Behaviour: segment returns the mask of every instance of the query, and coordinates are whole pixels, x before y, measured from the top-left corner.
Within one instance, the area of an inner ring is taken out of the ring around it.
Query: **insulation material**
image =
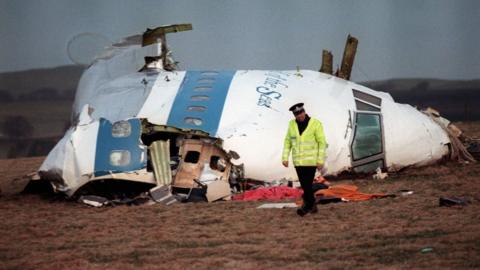
[[[159,140],[160,141],[155,141],[149,146],[152,165],[154,169],[154,173],[156,181],[158,186],[170,185],[172,181],[172,175],[170,167],[170,145],[169,141],[165,141]]]

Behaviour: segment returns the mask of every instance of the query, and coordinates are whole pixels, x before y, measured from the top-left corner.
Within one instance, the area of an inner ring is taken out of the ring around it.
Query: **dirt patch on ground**
[[[30,178],[28,175],[32,173],[36,172],[41,165],[45,157],[31,157],[33,158],[10,159],[0,159],[0,195],[8,195],[17,193],[22,191],[28,183]]]
[[[321,205],[318,214],[299,218],[293,209],[256,209],[261,203],[230,202],[177,204],[172,206],[152,205],[91,208],[78,203],[61,200],[51,196],[24,194],[0,197],[0,269],[7,269],[140,269],[280,269],[419,268],[439,269],[446,268],[480,268],[480,164],[460,165],[456,163],[447,163],[419,169],[409,169],[392,175],[384,180],[359,179],[334,182],[356,184],[362,192],[398,194],[395,198],[378,199],[364,202],[352,202]],[[0,161],[1,181],[10,181],[38,168],[42,158]],[[467,198],[472,203],[462,207],[438,207],[441,196],[457,196]],[[402,196],[397,191],[403,189],[413,190],[413,194]]]

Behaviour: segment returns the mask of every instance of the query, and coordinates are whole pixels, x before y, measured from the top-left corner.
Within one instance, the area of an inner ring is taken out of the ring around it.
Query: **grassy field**
[[[363,179],[334,181],[334,184],[343,183],[356,184],[362,192],[397,194],[394,198],[377,199],[363,202],[351,202],[320,205],[318,214],[299,218],[293,209],[256,209],[262,202],[229,202],[176,204],[171,206],[151,205],[92,208],[52,196],[25,194],[0,197],[0,269],[267,269],[346,269],[350,268],[371,269],[480,269],[480,164],[462,164],[448,162],[424,168],[406,170],[393,174],[384,180]],[[6,182],[18,179],[23,175],[38,168],[43,158],[0,160],[0,182]],[[439,197],[461,196],[471,202],[467,206],[439,207]],[[458,123],[461,127],[468,128],[467,135],[479,137],[480,123]],[[398,191],[404,189],[412,190],[414,194],[402,196]]]

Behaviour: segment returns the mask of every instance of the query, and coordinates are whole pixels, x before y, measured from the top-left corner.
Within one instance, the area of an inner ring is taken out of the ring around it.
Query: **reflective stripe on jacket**
[[[298,125],[294,119],[289,122],[287,133],[285,137],[282,157],[282,161],[288,161],[291,150],[294,166],[317,166],[317,164],[324,164],[325,158],[326,139],[323,131],[323,127],[320,121],[311,117],[308,124],[301,136],[299,133]]]

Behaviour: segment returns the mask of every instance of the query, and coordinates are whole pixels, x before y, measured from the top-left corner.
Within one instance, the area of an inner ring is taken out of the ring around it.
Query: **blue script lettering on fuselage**
[[[287,79],[290,75],[290,74],[280,71],[269,71],[264,75],[266,76],[265,80],[262,85],[256,87],[256,91],[260,94],[257,103],[258,106],[263,106],[271,109],[272,101],[279,100],[282,96],[281,92],[286,88],[288,88]]]

